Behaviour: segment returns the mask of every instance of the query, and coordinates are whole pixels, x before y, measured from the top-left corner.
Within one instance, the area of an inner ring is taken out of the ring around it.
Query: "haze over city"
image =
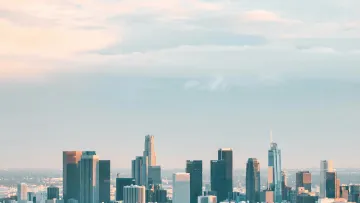
[[[146,134],[154,134],[158,162],[166,169],[183,168],[187,159],[201,159],[205,169],[210,169],[210,160],[216,159],[218,148],[227,147],[233,148],[234,168],[245,168],[248,157],[256,157],[265,169],[267,165],[267,153],[270,143],[270,130],[282,153],[282,168],[302,168],[319,167],[320,160],[333,159],[335,168],[360,168],[360,162],[354,161],[359,153],[360,127],[360,1],[354,0],[255,1],[247,0],[236,1],[204,0],[144,0],[100,1],[54,0],[47,4],[45,0],[28,1],[0,1],[0,168],[62,168],[62,150],[94,150],[103,159],[110,159],[112,168],[130,168],[131,160],[142,153],[144,146],[143,139]]]

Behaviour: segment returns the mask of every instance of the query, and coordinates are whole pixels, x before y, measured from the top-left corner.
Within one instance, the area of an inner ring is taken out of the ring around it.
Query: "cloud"
[[[359,16],[354,7],[345,7],[352,15],[344,16],[335,11],[329,18],[329,11],[318,8],[328,3],[331,10],[339,5],[335,1],[305,2],[315,6],[305,15],[293,8],[305,5],[296,1],[287,2],[280,8],[271,3],[240,0],[242,1],[156,0],[152,1],[140,0],[103,1],[97,0],[82,1],[78,0],[35,0],[33,1],[0,1],[0,75],[26,76],[41,75],[45,73],[54,74],[71,71],[75,72],[104,71],[116,74],[161,75],[212,75],[247,74],[265,78],[269,77],[280,78],[285,75],[294,75],[300,72],[304,75],[321,75],[322,67],[332,67],[332,71],[354,72],[354,67],[360,64],[355,56],[359,45],[360,30],[357,26]],[[207,86],[215,89],[224,86],[220,79]],[[347,61],[352,61],[346,68],[336,69],[335,64],[339,66]],[[329,53],[339,53],[329,56]],[[276,0],[276,4],[282,3]]]
[[[276,14],[272,12],[264,10],[250,10],[252,11],[247,11],[241,16],[243,21],[248,22],[266,22],[285,23],[292,24],[299,23],[303,23],[299,20],[295,20],[283,18]]]

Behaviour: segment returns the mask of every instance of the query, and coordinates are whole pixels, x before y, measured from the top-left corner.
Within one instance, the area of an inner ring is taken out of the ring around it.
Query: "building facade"
[[[306,190],[310,192],[311,192],[312,182],[312,177],[310,172],[308,171],[300,171],[296,173],[296,189],[300,187],[302,187]]]
[[[81,158],[83,152],[79,151],[64,151],[63,154],[63,198],[66,203],[68,199],[72,199],[79,200],[80,196],[80,171],[79,162]]]
[[[256,203],[260,202],[260,186],[261,188],[260,181],[260,165],[259,161],[255,158],[249,158],[247,163],[246,170],[246,200],[250,203]]]
[[[110,187],[111,175],[110,168],[111,170],[110,160],[100,160],[99,163],[99,201],[102,203],[109,203],[110,201]]]
[[[210,161],[210,165],[211,187],[211,191],[215,192],[217,197],[218,202],[219,201],[223,201],[227,199],[228,195],[228,189],[229,188],[225,187],[226,183],[226,162],[223,160],[214,160]]]
[[[23,183],[21,183],[17,185],[17,200],[20,201],[27,201],[28,199],[28,188],[27,184]]]
[[[80,197],[79,202],[82,203],[99,203],[99,158],[94,151],[84,151],[81,158],[80,163]]]
[[[217,203],[217,197],[215,196],[199,196],[198,199],[197,203]]]
[[[333,161],[331,160],[322,160],[320,163],[320,198],[325,198],[326,196],[326,173],[329,172],[333,172]]]
[[[282,202],[282,180],[281,155],[281,151],[278,147],[277,143],[271,142],[270,144],[270,148],[268,151],[268,165],[269,169],[268,174],[268,181],[270,185],[271,190],[275,191],[274,192],[274,203],[278,203]]]
[[[146,190],[145,186],[142,186],[132,185],[130,186],[125,186],[123,190],[124,198],[123,203],[146,203],[146,199],[145,194]]]
[[[218,160],[223,160],[225,163],[225,182],[223,186],[225,189],[227,194],[231,193],[233,190],[233,150],[230,148],[222,148],[218,150]],[[222,200],[220,199],[220,201],[224,201]],[[219,198],[218,199],[219,201]]]
[[[198,199],[198,197],[202,195],[203,175],[202,170],[203,172],[202,165],[202,160],[187,160],[186,163],[186,173],[189,173],[190,175],[190,203],[197,203]]]
[[[172,203],[190,203],[190,174],[188,173],[175,173],[174,175],[173,173],[173,178],[172,182],[173,186],[173,192]]]
[[[52,187],[48,187],[47,190],[47,200],[59,199],[59,189],[60,188],[56,187],[50,186]]]
[[[123,178],[117,177],[116,180],[116,201],[123,201],[124,199],[124,187],[127,186],[135,185],[135,180],[132,178]]]

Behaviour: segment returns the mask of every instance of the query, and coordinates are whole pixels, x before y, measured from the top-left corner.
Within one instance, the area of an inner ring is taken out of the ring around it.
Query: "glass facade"
[[[282,178],[281,159],[281,151],[278,147],[276,143],[271,143],[270,148],[268,152],[268,166],[272,168],[272,179],[273,181],[270,186],[271,188],[274,192],[274,203],[278,203],[282,202]]]

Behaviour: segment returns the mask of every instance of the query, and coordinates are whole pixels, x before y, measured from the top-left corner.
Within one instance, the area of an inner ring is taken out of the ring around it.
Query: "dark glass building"
[[[255,158],[249,158],[247,163],[246,170],[246,200],[250,203],[256,203],[261,201],[260,198],[260,165],[259,161]]]
[[[189,173],[190,175],[190,203],[197,203],[198,199],[199,198],[197,197],[202,195],[202,183],[203,179],[202,170],[202,161],[200,160],[187,160],[186,163],[186,173]]]
[[[311,173],[308,171],[300,171],[296,173],[296,189],[298,189],[300,187],[304,187],[304,189],[309,191],[310,193],[311,191],[312,184],[312,180]]]
[[[212,160],[211,162],[210,160],[211,174],[211,191],[212,191],[216,192],[217,196],[217,201],[220,202],[226,200],[229,194],[228,189],[226,186],[227,182],[226,175],[226,164],[225,160]]]
[[[229,194],[233,192],[233,152],[231,148],[222,148],[218,150],[218,160],[224,160],[225,164],[225,182],[223,186],[226,190],[227,194]]]
[[[109,203],[110,201],[110,167],[110,160],[100,160],[99,163],[99,201],[102,203]]]
[[[47,190],[47,199],[50,200],[55,199],[59,199],[59,189],[60,188],[56,187],[50,186],[52,187],[48,187]]]
[[[168,202],[167,195],[167,190],[162,189],[160,186],[161,185],[156,185],[151,189],[147,189],[146,192],[146,202],[153,202],[162,203],[166,203]]]
[[[118,178],[120,177],[116,178],[116,201],[122,201],[124,200],[123,191],[124,187],[127,186],[133,185],[135,184],[135,180],[132,178]]]
[[[326,172],[326,197],[329,198],[336,198],[336,191],[337,191],[336,187],[337,183],[337,179],[336,172]]]
[[[80,167],[79,162],[83,153],[80,151],[64,151],[63,154],[63,198],[66,203],[68,199],[74,199],[79,200],[80,196]]]

